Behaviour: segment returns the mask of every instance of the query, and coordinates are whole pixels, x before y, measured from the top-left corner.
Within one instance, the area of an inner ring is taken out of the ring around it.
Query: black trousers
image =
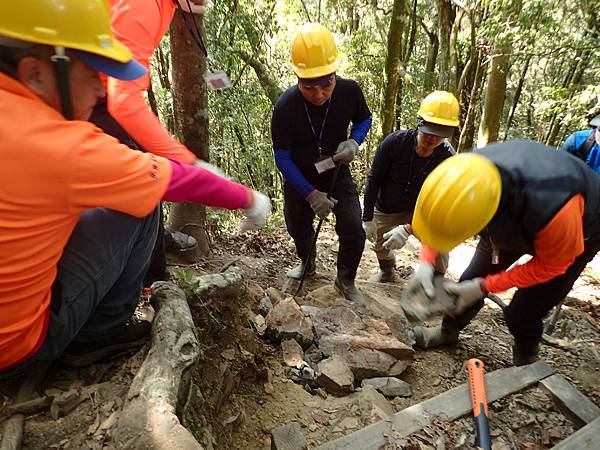
[[[143,150],[127,132],[108,112],[106,98],[99,100],[93,111],[89,121],[94,124],[108,134],[118,139],[121,143],[135,150]],[[144,281],[144,286],[148,287],[155,281],[164,280],[168,280],[168,276],[166,272],[166,252],[165,235],[167,232],[164,227],[164,216],[161,205],[158,233],[152,254],[151,262]]]
[[[361,220],[361,210],[356,187],[350,175],[341,172],[332,195],[339,203],[332,209],[336,219],[335,229],[340,241],[337,263],[338,272],[340,276],[350,279],[354,279],[363,252],[366,239]],[[310,241],[314,235],[313,223],[315,215],[309,203],[289,184],[284,183],[284,213],[287,230],[296,243]]]
[[[540,341],[543,331],[543,320],[547,313],[563,299],[567,296],[573,285],[585,267],[600,250],[600,229],[594,235],[585,241],[584,251],[569,267],[564,274],[556,277],[548,281],[531,287],[518,289],[504,313],[506,323],[516,342],[525,343]],[[488,239],[481,238],[470,264],[460,277],[460,281],[468,280],[478,277],[484,277],[507,268],[523,254],[511,252],[499,252],[499,264],[492,264],[492,250]],[[443,328],[449,328],[460,329],[464,328],[483,306],[483,299],[458,317],[443,316]]]

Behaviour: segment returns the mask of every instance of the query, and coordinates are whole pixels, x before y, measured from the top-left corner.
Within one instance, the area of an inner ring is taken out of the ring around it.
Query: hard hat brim
[[[142,77],[147,73],[147,69],[133,58],[126,62],[121,62],[95,54],[83,51],[75,50],[69,51],[76,57],[96,71],[101,72],[111,77],[123,80],[133,80]]]
[[[314,68],[304,68],[293,65],[292,66],[295,73],[299,78],[305,79],[316,78],[332,74],[337,71],[338,67],[338,61],[327,65]]]
[[[455,130],[455,127],[448,126],[436,124],[431,122],[424,122],[418,126],[418,130],[428,134],[448,138],[452,136]]]

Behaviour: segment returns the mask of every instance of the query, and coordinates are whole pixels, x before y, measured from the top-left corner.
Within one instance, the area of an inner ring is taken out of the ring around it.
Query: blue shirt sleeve
[[[572,133],[567,139],[564,143],[561,149],[563,151],[565,151],[572,154],[575,153],[576,149],[577,149],[576,142],[576,133]]]
[[[363,143],[371,127],[372,121],[372,117],[370,116],[363,120],[353,124],[351,128],[351,138],[355,140],[359,145]]]
[[[299,168],[293,161],[291,157],[291,150],[274,149],[274,157],[276,166],[283,176],[292,186],[299,193],[305,198],[315,189],[302,174]]]

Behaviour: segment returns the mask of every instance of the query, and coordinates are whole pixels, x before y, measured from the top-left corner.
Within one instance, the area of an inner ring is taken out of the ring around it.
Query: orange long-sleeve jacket
[[[538,232],[534,240],[535,255],[527,263],[489,275],[485,278],[484,287],[487,292],[501,292],[513,287],[522,288],[529,287],[546,282],[555,277],[563,274],[580,254],[584,251],[583,217],[585,202],[583,195],[577,194],[568,201],[554,216],[547,225]],[[436,251],[423,244],[419,260],[435,265]]]
[[[107,84],[108,111],[130,135],[145,151],[186,163],[193,163],[197,158],[186,146],[172,137],[146,103],[144,95],[150,84],[149,74],[136,80],[126,81],[109,78]],[[111,0],[112,27],[116,38],[128,47],[132,52],[134,57],[148,69],[150,65],[150,58],[170,25],[177,7],[173,0]]]

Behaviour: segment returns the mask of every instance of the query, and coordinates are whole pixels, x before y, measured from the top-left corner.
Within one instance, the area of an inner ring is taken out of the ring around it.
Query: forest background
[[[525,138],[560,147],[569,133],[586,128],[590,116],[600,113],[600,0],[362,0],[219,0],[211,4],[206,15],[195,19],[209,53],[207,58],[201,53],[202,42],[193,39],[190,32],[196,29],[191,17],[179,14],[154,56],[149,103],[168,128],[199,156],[221,167],[229,176],[270,196],[275,208],[274,226],[279,226],[282,210],[281,179],[273,161],[270,128],[272,109],[282,91],[297,83],[289,62],[289,43],[296,30],[305,22],[320,22],[333,31],[342,60],[337,74],[359,82],[373,115],[373,126],[352,167],[355,182],[362,191],[377,144],[393,130],[416,126],[418,104],[432,90],[441,89],[453,92],[461,103],[461,124],[451,143],[460,153],[499,140]],[[173,228],[205,223],[205,211],[191,204],[172,207],[169,219]],[[232,88],[211,92],[202,78],[206,72],[224,71],[232,81]],[[204,235],[229,227],[229,216],[211,212]]]

